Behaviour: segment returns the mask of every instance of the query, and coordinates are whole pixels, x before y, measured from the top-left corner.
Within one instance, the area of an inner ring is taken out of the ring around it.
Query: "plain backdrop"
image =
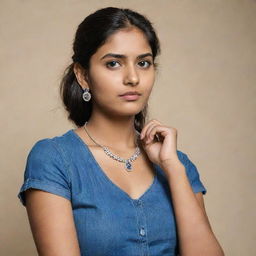
[[[102,1],[84,0],[11,0],[0,0],[0,110],[1,114],[0,153],[0,193],[1,206],[0,217],[0,255],[7,256],[25,255],[30,256],[37,255],[27,217],[26,210],[19,201],[17,195],[22,183],[27,154],[36,141],[43,138],[59,135],[74,127],[68,120],[58,94],[60,78],[65,67],[71,62],[72,44],[75,32],[79,23],[89,14],[100,8],[111,6],[130,8],[142,13],[150,19],[157,30],[162,49],[161,55],[158,59],[159,70],[149,103],[149,119],[154,118],[178,129],[178,148],[187,154],[197,167],[202,181],[209,192],[204,196],[207,212],[214,232],[227,256],[256,255],[255,201],[256,117],[256,0],[157,0]]]

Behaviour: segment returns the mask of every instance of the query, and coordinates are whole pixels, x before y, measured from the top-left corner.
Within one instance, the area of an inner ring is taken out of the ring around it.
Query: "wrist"
[[[164,160],[160,162],[160,164],[161,168],[165,169],[169,169],[175,167],[183,166],[182,162],[180,161],[178,157],[174,157],[176,158],[168,159]]]
[[[179,159],[175,159],[171,160],[169,159],[162,162],[161,162],[160,166],[164,171],[168,177],[168,178],[172,175],[176,175],[178,173],[184,173],[185,171],[185,167]]]

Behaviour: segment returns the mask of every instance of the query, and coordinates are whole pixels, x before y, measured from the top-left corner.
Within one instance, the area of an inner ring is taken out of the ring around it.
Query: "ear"
[[[88,88],[89,88],[88,81],[88,79],[86,71],[80,64],[76,62],[77,63],[74,63],[73,71],[74,71],[76,78],[78,82],[83,89]]]

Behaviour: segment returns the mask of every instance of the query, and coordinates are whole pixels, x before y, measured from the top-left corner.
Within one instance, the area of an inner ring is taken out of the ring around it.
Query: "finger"
[[[158,134],[158,139],[159,141],[163,141],[166,135],[167,134],[171,132],[169,127],[161,125],[162,126],[158,125],[154,127],[153,128],[150,133],[149,135],[150,139],[151,142]]]
[[[152,124],[153,120],[151,120],[145,124],[140,134],[141,139],[143,139],[145,136],[146,131],[151,124]]]
[[[145,136],[147,139],[147,141],[150,141],[156,139],[158,141],[162,140],[161,139],[161,134],[157,134],[157,133],[152,134],[153,129],[157,126],[165,127],[169,128],[169,127],[164,125],[159,122],[157,123],[155,123],[150,126],[147,131]]]
[[[149,134],[153,127],[154,127],[159,124],[156,124],[158,123],[153,122],[149,125],[148,126],[144,133],[143,140],[147,141],[151,138],[149,138]]]
[[[152,123],[148,128],[146,132],[145,137],[146,141],[148,141],[152,140],[152,137],[150,135],[151,131],[157,126],[158,126],[160,125],[156,123]]]
[[[149,126],[153,123],[159,122],[157,123],[161,124],[160,123],[158,120],[154,119],[152,120],[150,120],[143,128],[141,132],[140,137],[142,140],[144,138],[147,130]]]

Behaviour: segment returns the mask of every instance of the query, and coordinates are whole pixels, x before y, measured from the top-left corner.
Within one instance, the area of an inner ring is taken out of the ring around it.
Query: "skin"
[[[108,38],[107,42],[101,47],[97,51],[90,59],[90,71],[85,71],[77,64],[74,69],[79,84],[84,88],[89,88],[92,94],[93,110],[90,120],[87,127],[93,137],[97,138],[100,143],[104,145],[111,145],[120,151],[127,151],[128,147],[132,152],[135,146],[134,141],[134,116],[142,110],[148,101],[155,79],[155,71],[152,56],[148,56],[140,59],[137,58],[143,54],[152,54],[151,49],[143,33],[134,28],[128,28],[117,32]],[[126,101],[118,96],[128,91],[133,91],[135,90],[142,94],[139,99],[135,101]],[[108,53],[120,54],[127,57],[121,58],[108,57],[101,59]]]
[[[159,164],[165,172],[166,176],[168,180],[176,218],[178,231],[180,256],[224,256],[224,252],[216,238],[211,228],[205,208],[202,192],[194,194],[187,177],[185,168],[180,161],[176,152],[177,148],[177,129],[164,125],[157,120],[150,120],[143,129],[141,133],[141,138],[143,141],[143,146],[150,160]]]
[[[90,60],[90,70],[84,70],[78,63],[73,68],[80,85],[84,88],[89,88],[92,95],[93,111],[87,127],[92,137],[96,138],[99,143],[107,145],[115,152],[125,152],[129,155],[133,154],[136,146],[134,140],[135,133],[134,128],[134,116],[142,110],[147,103],[153,87],[156,71],[154,65],[147,65],[154,62],[151,56],[137,58],[143,54],[152,54],[149,44],[141,31],[133,27],[128,29],[120,30],[108,38],[104,45],[100,47]],[[169,183],[175,213],[177,217],[177,222],[180,251],[180,256],[224,256],[223,251],[213,233],[205,209],[202,193],[194,194],[187,178],[183,164],[179,160],[177,154],[177,132],[175,128],[164,125],[159,121],[153,118],[143,128],[140,137],[143,149],[150,161],[160,165],[165,172]],[[52,255],[57,256],[62,255],[76,256],[80,255],[74,223],[72,217],[72,208],[70,203],[67,199],[39,190],[31,189],[26,191],[27,208],[30,224],[39,254],[45,256]],[[142,94],[137,101],[126,101],[118,96],[123,93],[135,90]],[[111,53],[126,56],[121,58],[110,56],[102,58]],[[83,127],[75,129],[77,133],[82,133]]]
[[[94,110],[87,126],[92,136],[105,145],[114,145],[114,148],[124,148],[127,152],[127,148],[134,147],[134,115],[143,109],[149,98],[153,85],[155,77],[155,70],[153,65],[144,69],[138,63],[137,59],[139,55],[146,53],[152,53],[149,44],[141,31],[135,28],[121,30],[109,38],[109,40],[91,57],[91,68],[89,72],[84,71],[76,65],[74,69],[78,81],[83,88],[89,88],[93,96],[93,108]],[[149,121],[143,128],[141,134],[141,138],[143,149],[146,153],[150,161],[160,165],[165,172],[168,179],[174,204],[174,209],[177,216],[177,224],[179,232],[180,248],[180,255],[185,256],[223,256],[224,253],[213,233],[205,210],[203,196],[201,192],[195,195],[190,185],[186,175],[184,166],[179,160],[177,153],[177,129],[164,125],[156,119]],[[107,69],[101,61],[103,56],[110,53],[124,54],[127,58],[119,59],[112,58],[106,59],[116,61],[113,69]],[[119,99],[118,95],[130,90],[135,90],[143,94],[138,101],[127,102]],[[153,62],[152,57],[144,59]],[[84,78],[82,74],[86,74]]]

